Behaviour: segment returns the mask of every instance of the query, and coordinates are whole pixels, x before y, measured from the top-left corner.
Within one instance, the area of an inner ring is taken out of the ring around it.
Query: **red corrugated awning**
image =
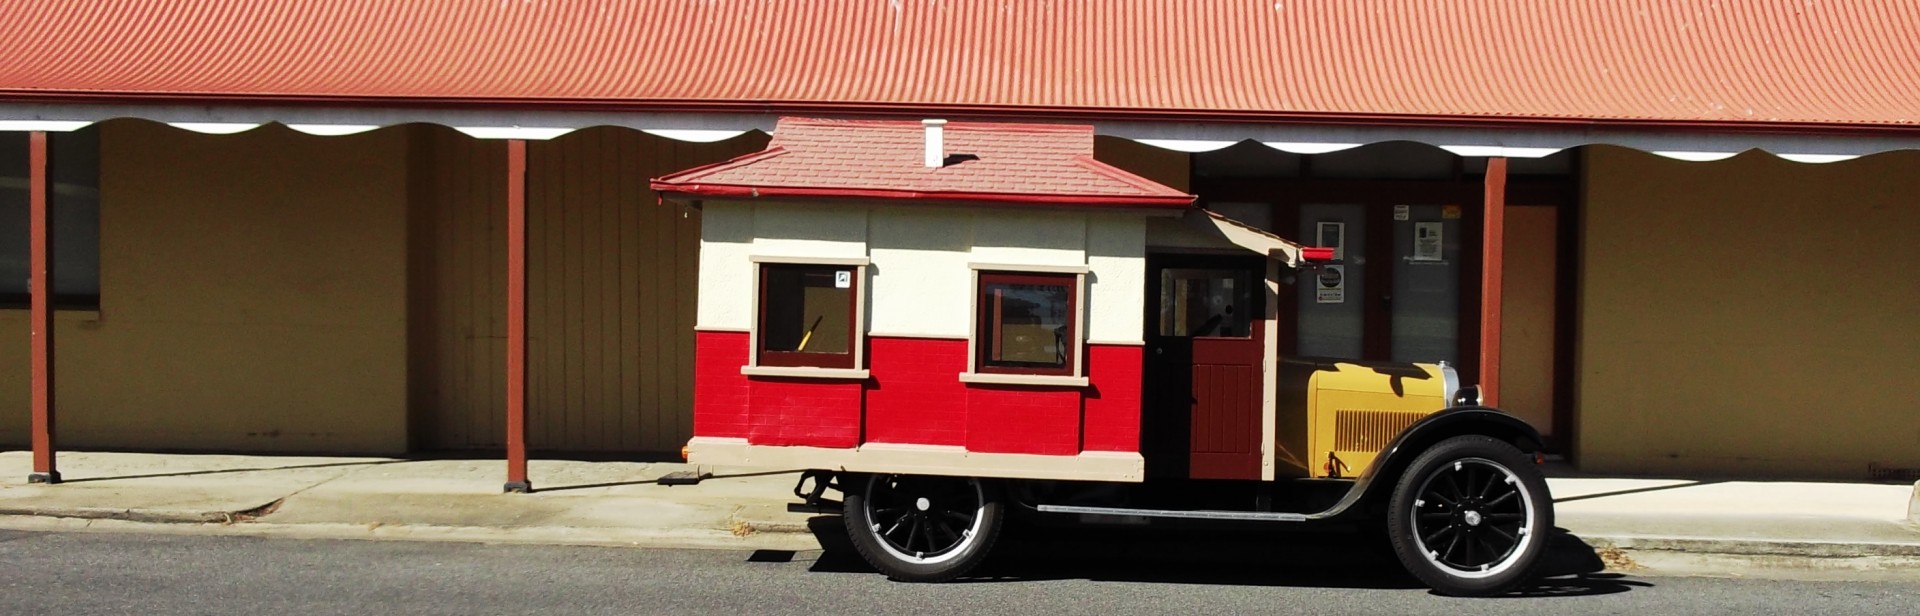
[[[703,197],[811,199],[874,199],[1044,205],[1187,208],[1195,197],[1093,159],[1094,134],[1091,126],[954,122],[940,125],[938,166],[926,165],[928,130],[921,122],[837,120],[783,117],[764,151],[654,179],[651,188],[664,194]]]
[[[597,2],[560,0],[279,0],[152,0],[141,2],[10,2],[0,10],[0,103],[69,102],[445,105],[776,113],[1163,119],[1191,118],[1371,123],[1592,123],[1634,126],[1706,125],[1775,130],[1871,129],[1910,133],[1920,117],[1920,3],[1678,0],[1485,0],[1473,2],[1217,1],[1149,0],[997,2],[950,0]]]

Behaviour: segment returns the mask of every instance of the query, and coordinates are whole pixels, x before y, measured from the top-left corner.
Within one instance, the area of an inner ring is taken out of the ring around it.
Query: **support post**
[[[32,471],[28,478],[29,483],[57,484],[61,482],[55,455],[54,337],[52,296],[53,254],[50,213],[48,171],[49,156],[48,133],[34,130],[29,137],[29,226],[30,362]]]
[[[1483,405],[1496,407],[1499,401],[1504,272],[1504,216],[1506,204],[1505,195],[1508,161],[1505,157],[1491,157],[1487,162],[1483,195],[1483,237],[1479,382]]]
[[[506,421],[507,475],[504,491],[511,493],[528,493],[533,490],[527,474],[526,428],[526,328],[527,324],[526,287],[527,254],[526,209],[526,141],[513,138],[507,142],[507,260]]]

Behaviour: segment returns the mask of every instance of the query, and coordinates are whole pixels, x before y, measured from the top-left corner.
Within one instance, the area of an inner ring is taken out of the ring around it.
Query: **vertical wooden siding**
[[[700,218],[684,207],[663,206],[647,187],[649,178],[761,149],[766,137],[757,134],[717,144],[681,143],[626,129],[601,127],[530,145],[528,169],[529,443],[536,450],[588,452],[673,452],[690,437],[693,331]],[[417,446],[432,449],[493,448],[504,442],[504,154],[502,143],[477,141],[447,129],[426,129],[416,156],[418,197],[427,202],[418,215],[429,228],[415,234],[420,263],[415,298]]]

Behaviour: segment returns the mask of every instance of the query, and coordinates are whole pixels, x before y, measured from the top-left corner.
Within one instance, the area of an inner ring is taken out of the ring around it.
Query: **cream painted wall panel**
[[[1086,266],[1086,215],[1077,212],[1025,211],[1010,209],[980,209],[975,215],[972,261],[979,263],[1023,265]]]
[[[1776,476],[1862,477],[1870,464],[1920,469],[1919,363],[1911,361],[1920,342],[1912,308],[1920,303],[1911,265],[1920,261],[1920,244],[1910,236],[1920,227],[1920,153],[1901,152],[1824,165],[1798,164],[1756,154],[1713,163],[1683,163],[1616,148],[1595,147],[1587,158],[1580,329],[1577,438],[1581,466],[1603,472],[1694,472]]]
[[[870,329],[873,334],[963,338],[969,334],[972,276],[969,266],[974,217],[970,211],[954,208],[876,207],[870,215],[871,296],[869,305]]]
[[[752,204],[714,202],[703,207],[701,253],[702,267],[699,272],[699,304],[698,327],[705,328],[743,331],[752,326],[753,318],[750,312],[755,293],[752,287],[752,269],[754,212]]]
[[[1088,220],[1087,260],[1091,272],[1087,307],[1089,318],[1087,338],[1096,342],[1142,342],[1144,330],[1145,264],[1145,218],[1136,214],[1089,214]]]
[[[312,137],[272,126],[236,135],[207,136],[140,121],[114,121],[101,128],[101,315],[98,321],[57,323],[59,436],[63,448],[200,449],[278,452],[400,453],[407,448],[406,132],[396,128],[347,137]],[[27,416],[26,353],[0,354],[0,416]],[[22,311],[7,311],[0,319],[9,340],[27,329]],[[0,423],[0,441],[24,442],[24,424]]]
[[[758,203],[753,206],[754,256],[781,257],[857,258],[866,256],[867,226],[867,208],[862,206],[813,204]]]
[[[804,205],[759,204],[754,207],[754,229],[776,229],[787,236],[757,239],[750,250],[753,256],[870,257],[869,332],[880,335],[964,338],[971,330],[972,263],[987,263],[1013,266],[1089,266],[1088,336],[1103,342],[1138,342],[1141,338],[1145,224],[1140,215],[1121,213],[1037,212],[939,207],[873,206],[868,214]],[[747,311],[751,297],[751,264],[734,234],[743,226],[737,213],[709,205],[703,288],[703,326],[747,327],[753,318]],[[802,242],[796,239],[815,232],[837,234],[830,242]],[[856,244],[849,228],[865,229],[864,244]],[[826,222],[803,219],[823,211]],[[816,229],[798,233],[802,225],[812,225]],[[708,301],[727,302],[729,306],[708,305]]]

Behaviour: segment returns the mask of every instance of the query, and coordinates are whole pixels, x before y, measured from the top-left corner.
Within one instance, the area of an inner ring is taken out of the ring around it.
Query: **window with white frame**
[[[1040,377],[1076,377],[1080,375],[1082,340],[1081,298],[1084,273],[1069,271],[1029,271],[989,269],[977,271],[976,277],[972,372],[979,375],[1024,375]]]
[[[862,262],[820,262],[816,260],[804,262],[757,261],[757,311],[754,328],[754,366],[780,368],[858,369],[863,355],[864,334],[861,313],[863,305]]]

